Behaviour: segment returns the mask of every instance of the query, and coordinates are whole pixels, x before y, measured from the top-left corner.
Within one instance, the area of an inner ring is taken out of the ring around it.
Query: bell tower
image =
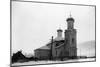
[[[66,19],[67,25],[67,29],[65,31],[65,49],[67,53],[67,56],[70,57],[76,57],[77,55],[77,45],[76,34],[77,33],[75,28],[74,30],[74,23],[75,21],[73,17],[72,18],[70,14],[70,17]]]

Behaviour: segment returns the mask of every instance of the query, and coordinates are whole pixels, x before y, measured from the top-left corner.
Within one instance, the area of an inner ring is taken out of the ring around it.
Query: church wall
[[[56,49],[57,53],[57,57],[59,57],[63,56],[62,52],[64,51],[64,46],[62,46]]]
[[[50,57],[50,50],[47,50],[41,49],[39,50],[35,50],[35,57],[39,58],[40,59],[45,59]]]

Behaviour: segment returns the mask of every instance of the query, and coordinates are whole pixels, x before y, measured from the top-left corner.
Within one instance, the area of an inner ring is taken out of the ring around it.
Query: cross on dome
[[[70,11],[70,13],[70,19],[72,16]]]
[[[73,19],[72,15],[70,11],[69,19],[68,17],[66,21],[68,22],[69,21],[73,21],[74,23],[74,17]]]

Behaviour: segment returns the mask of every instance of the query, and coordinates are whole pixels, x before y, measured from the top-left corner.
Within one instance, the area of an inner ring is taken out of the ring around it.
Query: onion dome
[[[62,29],[58,29],[57,32],[62,32]]]
[[[66,21],[68,22],[69,21],[73,21],[74,23],[74,18],[70,17],[69,19],[68,17]]]
[[[66,19],[67,23],[69,21],[73,21],[74,22],[75,21],[70,12],[70,17]]]

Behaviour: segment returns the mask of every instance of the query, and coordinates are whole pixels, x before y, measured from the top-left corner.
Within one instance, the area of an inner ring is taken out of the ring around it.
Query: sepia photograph
[[[10,26],[11,33],[10,31],[11,37],[10,36],[11,42],[10,44],[11,46],[10,49],[11,47],[10,53],[11,51],[11,66],[26,66],[35,65],[54,64],[71,63],[90,62],[95,62],[96,60],[96,28],[95,30],[96,22],[96,6],[94,5],[73,4],[66,3],[62,3],[44,2],[24,0],[11,0],[10,6],[11,12],[10,17],[11,15],[11,22]]]

